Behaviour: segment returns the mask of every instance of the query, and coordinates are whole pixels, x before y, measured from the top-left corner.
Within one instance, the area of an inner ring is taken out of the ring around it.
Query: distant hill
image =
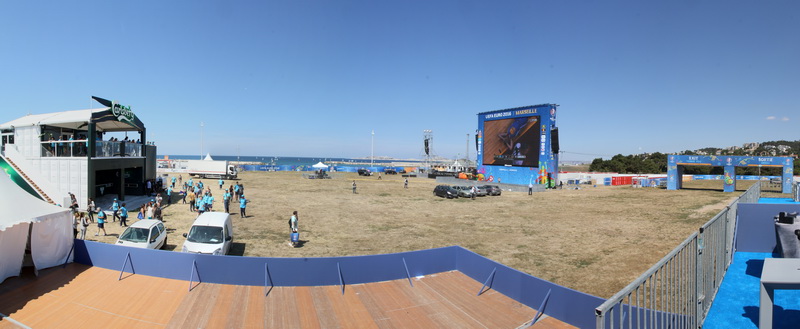
[[[785,141],[781,140],[758,143],[747,143],[741,146],[733,146],[725,148],[709,147],[696,150],[688,150],[677,153],[681,155],[720,155],[743,156],[783,156],[795,158],[794,165],[794,175],[800,175],[800,160],[797,155],[800,150],[800,141]],[[657,152],[624,156],[619,154],[606,161],[601,158],[594,159],[589,167],[589,171],[600,172],[613,172],[637,174],[651,174],[666,173],[667,161],[667,155]],[[781,168],[737,168],[737,174],[744,175],[760,175],[764,176],[775,175],[781,175]],[[723,168],[717,167],[689,166],[685,168],[685,174],[723,174]]]

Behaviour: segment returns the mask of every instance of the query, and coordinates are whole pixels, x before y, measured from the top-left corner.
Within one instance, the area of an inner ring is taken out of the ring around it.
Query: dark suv
[[[493,185],[485,185],[483,186],[486,190],[488,195],[497,196],[497,195],[501,195],[502,190],[499,186]]]
[[[449,199],[454,198],[458,198],[458,191],[447,185],[438,185],[434,188],[433,193],[434,195],[447,198]]]

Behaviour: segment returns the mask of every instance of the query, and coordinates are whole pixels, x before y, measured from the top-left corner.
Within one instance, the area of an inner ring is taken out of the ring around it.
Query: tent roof
[[[313,168],[328,168],[328,165],[325,164],[321,162],[317,162],[319,163],[312,165]]]
[[[19,223],[39,221],[41,217],[61,213],[68,213],[69,209],[64,208],[50,204],[31,195],[17,185],[3,172],[0,175],[0,193],[3,197],[0,198],[0,232]]]
[[[210,155],[210,153],[207,153],[207,154],[204,159],[204,160],[209,161],[213,161],[213,159]]]
[[[27,115],[0,125],[0,129],[10,129],[16,127],[43,125],[72,129],[86,129],[87,123],[92,122],[96,123],[97,130],[102,131],[123,131],[140,130],[144,129],[143,124],[135,117],[136,124],[133,125],[116,120],[109,107],[104,108],[67,111],[31,115]]]

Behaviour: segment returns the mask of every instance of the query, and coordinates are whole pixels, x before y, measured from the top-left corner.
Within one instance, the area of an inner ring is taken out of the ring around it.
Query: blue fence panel
[[[572,325],[582,328],[594,327],[595,321],[594,309],[605,301],[600,298],[558,285],[516,270],[459,247],[457,270],[479,282],[485,282],[495,267],[497,270],[487,286],[521,303],[533,308],[539,308],[547,294],[551,290],[549,300],[545,306],[544,313]]]
[[[796,212],[800,211],[800,205],[794,204],[788,204],[740,203],[738,207],[736,231],[736,247],[737,251],[750,252],[774,252],[777,245],[775,234],[774,221],[774,217],[780,212]]]

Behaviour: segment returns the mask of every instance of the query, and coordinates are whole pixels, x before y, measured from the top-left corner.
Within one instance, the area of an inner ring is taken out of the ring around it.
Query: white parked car
[[[196,219],[191,228],[188,234],[184,233],[183,236],[187,238],[181,250],[183,252],[197,253],[219,255],[224,255],[228,253],[233,239],[233,232],[230,214],[223,212],[205,212]]]
[[[144,220],[139,220],[130,225],[118,238],[116,244],[126,246],[151,249],[159,249],[165,247],[167,243],[167,233],[162,221],[154,219],[146,219]]]

